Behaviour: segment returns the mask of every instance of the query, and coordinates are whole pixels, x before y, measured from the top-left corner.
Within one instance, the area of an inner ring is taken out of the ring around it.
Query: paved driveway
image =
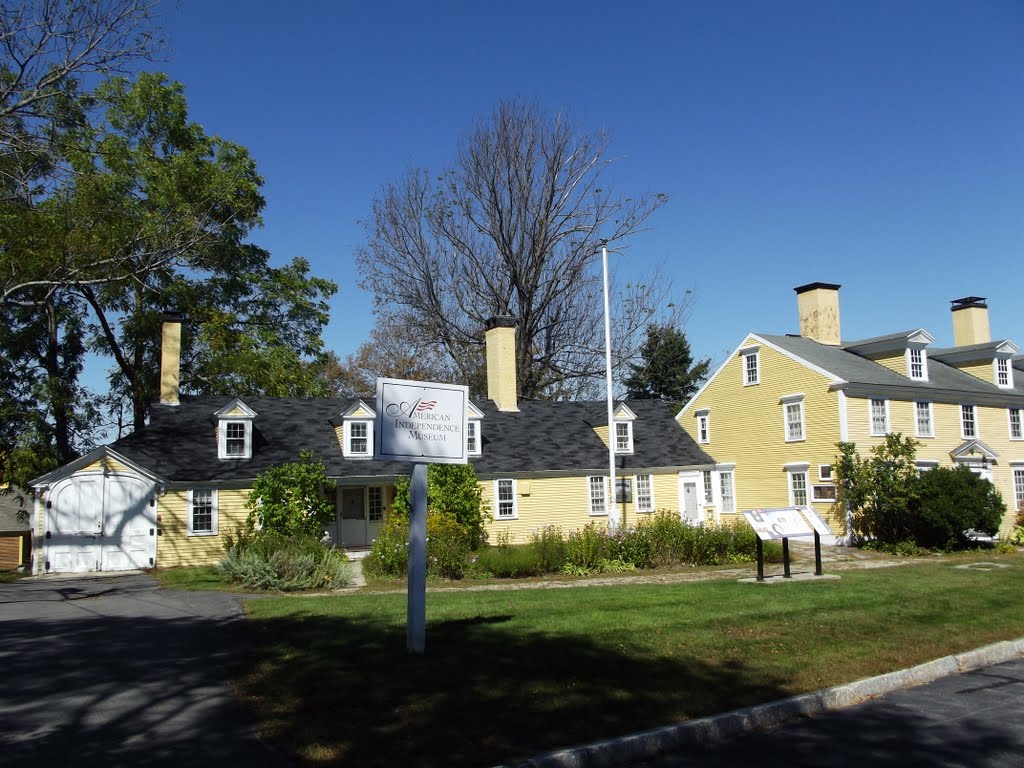
[[[250,767],[287,765],[287,761],[257,740],[244,707],[234,699],[225,679],[240,658],[244,636],[238,600],[228,595],[157,590],[155,580],[139,574],[115,577],[25,579],[0,586],[0,756],[8,765],[131,766],[224,766],[244,763]]]

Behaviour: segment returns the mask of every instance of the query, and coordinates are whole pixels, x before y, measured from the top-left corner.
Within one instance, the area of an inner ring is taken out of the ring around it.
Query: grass
[[[768,701],[893,670],[1024,633],[1024,556],[986,553],[886,569],[844,572],[841,580],[759,586],[720,581],[672,585],[629,585],[585,588],[431,593],[428,597],[427,654],[413,659],[405,653],[405,597],[391,594],[266,599],[247,603],[253,645],[249,665],[236,684],[262,719],[264,735],[307,765],[477,765],[498,763],[549,750]],[[1008,568],[984,571],[954,568],[975,559],[998,562]]]
[[[240,591],[217,566],[196,566],[192,567],[160,568],[154,570],[150,572],[158,581],[161,588],[200,591]]]
[[[29,570],[17,570],[13,569],[11,570],[0,570],[0,583],[7,583],[15,581],[26,576],[30,575]]]

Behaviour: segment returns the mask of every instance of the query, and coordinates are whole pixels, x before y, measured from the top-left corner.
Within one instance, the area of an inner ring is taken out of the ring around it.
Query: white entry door
[[[682,511],[684,519],[691,523],[696,523],[700,521],[700,513],[697,492],[697,486],[696,482],[684,481],[682,485],[683,487],[683,507]]]
[[[366,546],[370,541],[368,535],[365,502],[365,488],[346,488],[341,490],[341,545],[348,547],[359,547]]]

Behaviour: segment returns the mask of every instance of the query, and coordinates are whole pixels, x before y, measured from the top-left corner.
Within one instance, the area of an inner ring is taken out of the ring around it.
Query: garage
[[[155,485],[153,480],[137,474],[101,470],[80,471],[54,482],[43,496],[42,562],[37,572],[50,573],[75,573],[95,571],[125,571],[155,566],[157,535]]]

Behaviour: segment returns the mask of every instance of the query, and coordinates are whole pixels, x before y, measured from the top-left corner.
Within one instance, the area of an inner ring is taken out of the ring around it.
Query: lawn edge
[[[660,727],[620,737],[542,754],[522,762],[505,764],[496,768],[599,768],[652,758],[689,746],[725,742],[746,733],[769,730],[800,718],[841,709],[889,692],[919,686],[953,674],[962,673],[1024,657],[1024,638],[994,643],[958,654],[953,654],[909,668],[771,702],[685,722]]]

